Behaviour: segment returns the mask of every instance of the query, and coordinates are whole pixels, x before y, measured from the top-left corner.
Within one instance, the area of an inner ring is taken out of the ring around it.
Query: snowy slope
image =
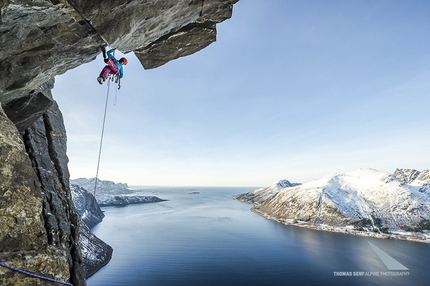
[[[94,227],[96,225],[102,221],[105,216],[99,205],[93,195],[85,189],[77,185],[71,184],[70,187],[71,192],[73,201],[78,214],[81,218],[84,223],[90,228]]]
[[[82,257],[84,261],[84,266],[87,279],[88,278],[109,262],[111,259],[113,251],[112,247],[107,244],[94,235],[87,226],[86,224],[82,223],[81,226],[81,234],[79,238],[79,242],[81,246]]]
[[[314,181],[300,185],[281,188],[277,182],[267,188],[259,189],[249,193],[237,196],[236,199],[254,204],[253,211],[272,219],[288,224],[292,224],[336,231],[363,232],[394,234],[413,232],[413,236],[423,239],[429,236],[430,224],[430,210],[429,181],[428,170],[421,172],[414,170],[400,169],[396,170],[395,175],[371,169],[360,169],[355,171],[328,175]]]

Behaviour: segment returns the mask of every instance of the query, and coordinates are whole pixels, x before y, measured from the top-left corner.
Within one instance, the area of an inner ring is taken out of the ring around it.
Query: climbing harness
[[[11,270],[16,272],[24,274],[31,277],[40,279],[48,281],[55,283],[66,285],[73,286],[73,284],[67,282],[56,280],[55,279],[39,275],[14,267],[10,266],[4,263],[0,262],[0,266]]]
[[[110,74],[108,77],[108,80],[113,81],[118,85],[117,89],[115,93],[115,101],[114,106],[116,105],[117,101],[117,91],[121,89],[120,77],[119,73],[118,73],[114,75]],[[113,51],[113,56],[115,56],[115,48]],[[109,82],[108,83],[109,85]],[[108,88],[109,90],[109,87]]]

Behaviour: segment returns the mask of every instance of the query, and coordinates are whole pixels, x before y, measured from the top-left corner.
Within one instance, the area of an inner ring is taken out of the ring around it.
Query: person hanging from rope
[[[114,53],[115,49],[112,49],[108,51],[107,52],[105,47],[101,47],[104,60],[104,61],[107,65],[103,68],[98,78],[97,77],[97,81],[101,84],[105,81],[109,74],[118,75],[120,79],[121,78],[123,77],[123,65],[127,65],[128,62],[126,58],[123,57],[118,60],[115,57],[113,53]]]

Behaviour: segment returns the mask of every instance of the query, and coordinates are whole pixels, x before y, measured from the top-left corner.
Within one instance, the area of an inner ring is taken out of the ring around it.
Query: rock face
[[[394,173],[393,174],[396,178],[404,184],[408,184],[418,186],[425,186],[430,183],[430,170],[428,169],[425,170],[421,172],[414,169],[396,169]]]
[[[0,69],[2,73],[0,83],[0,261],[42,275],[69,282],[76,286],[86,284],[79,242],[80,227],[79,218],[73,205],[69,188],[66,149],[66,137],[60,112],[51,94],[54,77],[93,59],[99,54],[101,45],[116,48],[125,53],[134,51],[145,68],[154,68],[178,57],[191,54],[213,42],[216,36],[215,25],[231,16],[233,4],[238,0],[179,0],[175,1],[155,0],[103,1],[99,0],[1,0],[0,5]],[[0,268],[0,285],[45,285],[45,282]]]
[[[61,115],[55,103],[51,108],[41,117],[25,132],[23,141],[17,129],[2,113],[1,118],[1,179],[0,234],[0,243],[1,247],[0,258],[2,262],[41,275],[65,281],[78,285],[84,281],[84,276],[81,253],[78,243],[79,237],[79,220],[72,203],[68,183],[67,157],[65,153],[65,133]],[[24,278],[20,275],[16,275],[8,270],[0,269],[0,280],[2,285],[35,285],[34,278]]]
[[[236,196],[238,200],[254,204],[253,211],[266,217],[283,223],[325,230],[353,233],[354,234],[417,240],[430,242],[430,179],[428,175],[428,170],[421,172],[414,170],[400,169],[396,170],[395,175],[370,169],[361,169],[356,171],[330,175],[302,185],[290,186],[284,182],[279,183],[244,194]]]

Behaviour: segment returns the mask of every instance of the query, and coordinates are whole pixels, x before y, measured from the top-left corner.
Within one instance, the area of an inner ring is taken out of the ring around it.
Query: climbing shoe
[[[102,77],[98,77],[97,80],[100,84],[103,84],[104,81]]]

